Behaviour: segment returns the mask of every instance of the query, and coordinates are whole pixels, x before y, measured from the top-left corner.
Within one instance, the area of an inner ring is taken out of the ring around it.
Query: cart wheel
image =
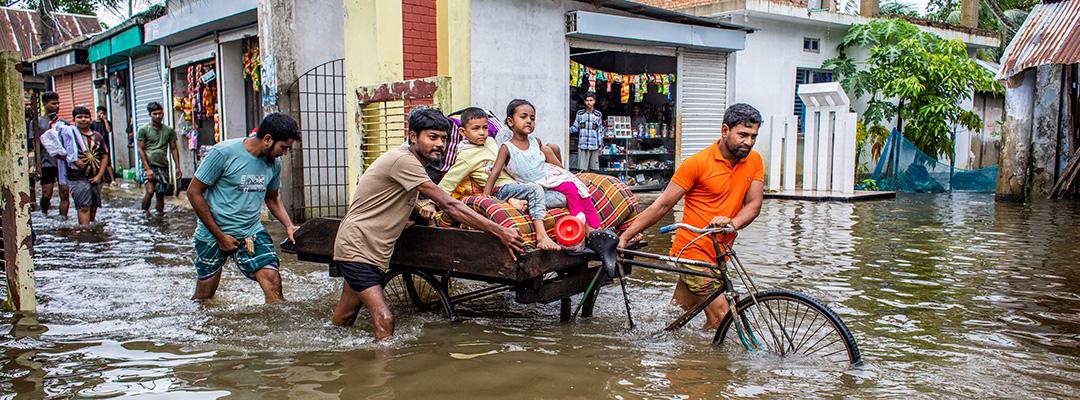
[[[426,272],[414,270],[391,269],[384,278],[383,289],[388,304],[394,314],[413,311],[440,312],[456,322],[459,318],[449,299],[448,293],[449,279],[444,284]]]

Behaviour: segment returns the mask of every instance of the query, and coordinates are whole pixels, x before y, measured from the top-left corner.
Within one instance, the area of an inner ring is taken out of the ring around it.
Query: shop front
[[[598,5],[576,2],[551,3],[472,0],[470,18],[483,22],[496,17],[530,22],[526,24],[472,24],[468,33],[470,37],[468,82],[468,97],[457,106],[474,105],[499,113],[512,98],[527,98],[537,109],[535,136],[545,143],[560,144],[567,166],[577,169],[579,136],[569,129],[582,105],[585,93],[592,91],[597,95],[596,109],[602,113],[603,136],[597,171],[618,177],[635,190],[664,189],[680,161],[719,140],[722,119],[729,97],[727,70],[729,55],[744,48],[748,28],[626,1],[611,1]],[[519,43],[521,37],[533,38],[526,46]]]
[[[185,187],[212,146],[224,140],[246,136],[261,115],[257,94],[247,94],[253,86],[248,80],[254,67],[245,56],[258,58],[257,14],[255,1],[239,1],[216,6],[210,2],[197,2],[176,6],[183,8],[183,12],[169,13],[146,24],[148,42],[165,47],[163,74],[165,78],[165,94],[163,104],[166,109],[166,120],[177,132],[180,149],[180,170],[185,178],[180,187]]]
[[[163,80],[160,71],[160,48],[145,43],[144,23],[161,15],[164,11],[163,7],[155,6],[135,15],[90,40],[89,61],[94,63],[94,83],[98,93],[98,105],[106,107],[109,121],[107,140],[111,147],[111,161],[118,176],[130,179],[135,178],[138,161],[137,144],[134,134],[138,127],[150,121],[145,108],[150,101],[161,101]]]
[[[664,22],[584,11],[573,11],[568,14],[573,30],[567,33],[569,45],[569,102],[572,117],[583,107],[584,93],[596,93],[596,109],[603,114],[603,138],[598,172],[618,177],[634,190],[660,190],[667,186],[678,163],[715,142],[718,138],[729,96],[727,73],[728,55],[743,48],[746,33],[734,27],[715,27]],[[571,151],[577,151],[577,137],[571,133],[569,140]]]
[[[604,128],[600,150],[598,172],[618,177],[636,191],[663,189],[673,173],[675,162],[676,141],[675,116],[677,92],[677,57],[601,49],[588,47],[588,43],[579,43],[580,47],[570,47],[570,85],[571,123],[579,111],[584,109],[583,103],[586,93],[594,93],[596,97],[595,109],[601,113]],[[577,166],[579,134],[571,132],[570,137],[570,166]]]
[[[169,104],[172,125],[178,135],[181,157],[181,170],[184,177],[191,177],[202,159],[213,145],[223,140],[220,124],[216,48],[216,41],[213,34],[195,41],[168,48],[168,79],[170,91]]]

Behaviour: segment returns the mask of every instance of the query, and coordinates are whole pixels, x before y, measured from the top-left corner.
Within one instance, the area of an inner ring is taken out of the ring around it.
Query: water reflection
[[[858,339],[867,365],[847,371],[820,370],[708,346],[710,335],[690,329],[673,334],[653,335],[680,312],[669,303],[675,276],[637,269],[631,276],[631,299],[638,330],[628,331],[618,289],[605,287],[597,304],[596,317],[569,324],[557,323],[558,305],[525,306],[514,303],[509,293],[460,306],[468,321],[454,325],[433,314],[399,316],[398,337],[386,346],[373,345],[366,322],[351,329],[332,328],[327,320],[342,283],[326,278],[324,266],[285,259],[282,270],[288,304],[262,305],[260,289],[236,271],[227,267],[218,298],[201,306],[188,301],[194,284],[190,261],[194,215],[174,198],[163,217],[147,216],[136,207],[137,193],[110,191],[99,224],[86,229],[55,217],[33,216],[39,239],[36,256],[40,312],[34,317],[10,313],[0,314],[0,397],[111,397],[131,395],[195,398],[247,397],[362,398],[470,397],[477,398],[807,397],[945,396],[1071,397],[1080,379],[1080,208],[1077,203],[997,204],[987,194],[903,195],[892,201],[850,204],[767,201],[759,220],[741,234],[736,248],[761,288],[783,287],[806,292],[826,302],[843,317]],[[671,239],[652,230],[646,233],[652,251],[665,252]],[[271,224],[273,237],[284,236]]]

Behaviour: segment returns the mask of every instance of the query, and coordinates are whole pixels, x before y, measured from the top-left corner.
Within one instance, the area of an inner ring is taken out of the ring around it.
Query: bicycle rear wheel
[[[739,323],[735,325],[732,312],[727,314],[717,330],[713,344],[721,345],[725,343],[746,348],[751,351],[761,351],[780,357],[843,365],[857,365],[861,363],[861,355],[853,336],[841,319],[830,309],[819,301],[805,294],[786,290],[769,290],[755,294],[757,304],[749,297],[738,300]]]

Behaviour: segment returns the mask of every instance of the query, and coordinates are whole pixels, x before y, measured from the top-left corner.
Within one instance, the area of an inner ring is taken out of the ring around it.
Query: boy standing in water
[[[73,109],[73,118],[75,122],[75,143],[77,147],[77,157],[75,163],[76,168],[67,170],[66,175],[71,194],[77,209],[79,224],[86,225],[96,220],[96,213],[102,204],[101,193],[101,187],[108,169],[109,153],[101,134],[92,130],[90,126],[92,117],[90,111],[85,107],[78,106]]]

